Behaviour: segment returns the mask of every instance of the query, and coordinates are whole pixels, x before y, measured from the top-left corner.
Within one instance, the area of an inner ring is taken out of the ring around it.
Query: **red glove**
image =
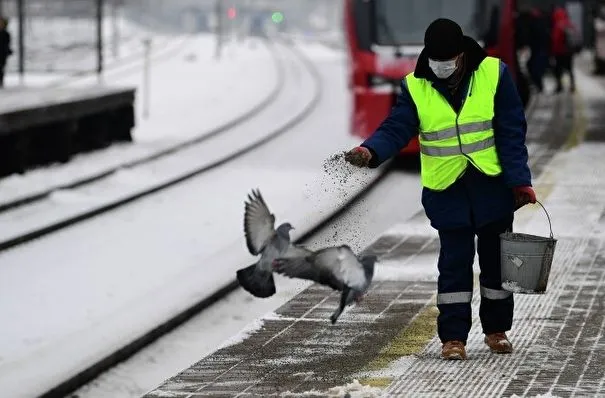
[[[367,167],[372,157],[370,150],[364,147],[358,147],[360,146],[354,148],[345,154],[345,161],[355,166],[362,167]]]
[[[512,189],[514,194],[516,209],[517,209],[529,203],[536,204],[536,195],[532,187],[528,186],[519,186]]]

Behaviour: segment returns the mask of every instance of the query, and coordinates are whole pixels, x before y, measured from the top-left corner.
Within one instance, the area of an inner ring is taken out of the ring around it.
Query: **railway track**
[[[138,159],[70,183],[52,191],[48,191],[3,205],[0,220],[4,227],[0,236],[0,251],[9,249],[100,215],[195,177],[235,159],[285,133],[312,112],[320,98],[321,90],[317,73],[309,61],[293,48],[275,42],[272,46],[277,58],[279,74],[277,88],[254,108],[214,130],[204,132],[194,138]],[[143,176],[138,183],[124,185],[119,180],[124,173],[137,174]],[[68,197],[67,201],[60,199]]]

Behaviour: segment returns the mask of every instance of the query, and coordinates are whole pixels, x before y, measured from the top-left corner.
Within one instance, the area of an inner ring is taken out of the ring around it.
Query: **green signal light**
[[[280,12],[274,12],[272,15],[272,20],[275,24],[276,23],[280,24],[279,23],[283,22],[284,18],[284,15]]]

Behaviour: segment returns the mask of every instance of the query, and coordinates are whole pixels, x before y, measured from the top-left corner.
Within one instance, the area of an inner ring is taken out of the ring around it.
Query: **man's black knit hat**
[[[443,18],[439,18],[431,23],[426,30],[424,39],[425,49],[429,58],[436,60],[448,60],[463,52],[463,33],[461,27],[455,22],[449,19]]]

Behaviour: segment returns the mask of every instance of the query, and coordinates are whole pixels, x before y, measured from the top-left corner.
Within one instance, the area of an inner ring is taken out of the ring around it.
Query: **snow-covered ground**
[[[377,171],[358,171],[336,164],[332,174],[325,173],[321,164],[327,157],[359,142],[347,134],[346,127],[348,103],[344,94],[343,55],[310,44],[304,48],[334,81],[324,92],[323,106],[306,122],[291,131],[223,168],[117,211],[0,255],[0,318],[11,320],[3,330],[0,365],[0,389],[16,396],[34,395],[117,348],[187,306],[209,295],[217,288],[234,279],[235,270],[255,260],[246,251],[241,227],[244,198],[251,188],[259,187],[279,222],[286,219],[294,224],[299,235],[313,223],[331,213],[377,175]]]
[[[69,163],[30,170],[24,175],[14,175],[0,180],[0,202],[3,203],[69,183],[74,180],[104,171],[172,146],[192,137],[201,135],[222,125],[234,118],[247,112],[273,92],[277,83],[277,68],[273,55],[265,45],[254,40],[227,43],[222,58],[214,59],[214,38],[209,35],[193,36],[170,57],[164,57],[151,65],[150,86],[144,86],[141,65],[106,73],[105,81],[112,85],[137,87],[137,119],[133,134],[135,142],[113,146],[105,150],[75,156]],[[149,117],[143,118],[143,98],[149,94]],[[77,80],[74,85],[94,84],[95,77]]]

